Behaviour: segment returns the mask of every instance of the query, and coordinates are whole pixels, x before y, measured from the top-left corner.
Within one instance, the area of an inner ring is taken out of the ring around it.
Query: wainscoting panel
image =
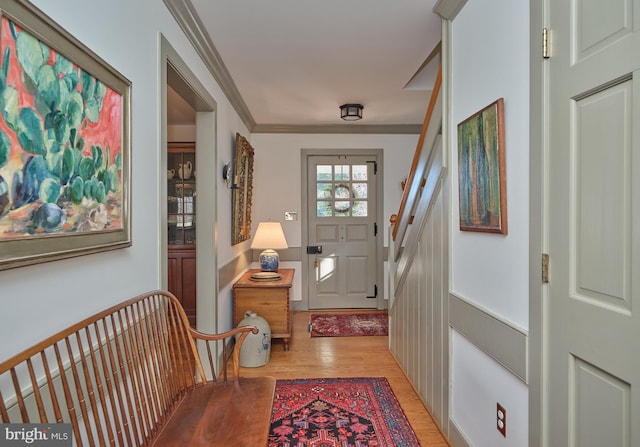
[[[442,166],[441,144],[434,152],[430,171],[426,176],[435,175],[433,194],[424,194],[420,200],[408,240],[415,246],[403,251],[412,253],[410,259],[400,259],[400,263],[394,263],[390,258],[390,350],[405,373],[423,402],[443,432],[447,435],[448,415],[448,305],[447,258],[448,254],[446,170]]]

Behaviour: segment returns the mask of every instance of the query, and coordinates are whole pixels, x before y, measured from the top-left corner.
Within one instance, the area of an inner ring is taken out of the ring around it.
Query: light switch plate
[[[286,212],[285,211],[284,216],[285,221],[297,221],[298,219],[297,212]]]

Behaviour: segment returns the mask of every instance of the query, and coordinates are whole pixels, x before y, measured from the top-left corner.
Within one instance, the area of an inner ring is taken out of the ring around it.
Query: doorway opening
[[[179,55],[162,35],[161,42],[161,97],[160,182],[160,197],[158,221],[160,225],[161,245],[160,267],[161,288],[168,289],[170,284],[183,295],[177,298],[188,299],[183,304],[189,315],[192,324],[200,330],[207,332],[217,332],[217,301],[210,298],[218,295],[217,275],[210,275],[211,271],[217,271],[217,261],[215,240],[217,191],[216,146],[216,103]],[[184,248],[178,256],[170,256],[169,246]],[[186,248],[191,249],[186,257]],[[176,289],[175,284],[181,285]]]

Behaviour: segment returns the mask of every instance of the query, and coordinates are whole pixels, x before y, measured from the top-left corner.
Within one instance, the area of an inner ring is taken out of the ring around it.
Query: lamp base
[[[275,250],[271,249],[266,249],[260,253],[259,258],[260,263],[262,271],[267,272],[277,272],[279,265],[279,255]]]

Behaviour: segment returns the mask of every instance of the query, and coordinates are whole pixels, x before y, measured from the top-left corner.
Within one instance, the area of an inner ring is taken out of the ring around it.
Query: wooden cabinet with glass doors
[[[191,324],[195,326],[196,304],[196,187],[195,143],[169,143],[167,155],[167,202],[168,244],[168,289],[180,299]]]
[[[168,180],[167,192],[168,198],[168,246],[180,246],[179,249],[184,250],[186,245],[195,247],[196,239],[195,222],[196,212],[195,150],[195,145],[191,143],[169,143],[167,162],[168,170],[167,174]]]

